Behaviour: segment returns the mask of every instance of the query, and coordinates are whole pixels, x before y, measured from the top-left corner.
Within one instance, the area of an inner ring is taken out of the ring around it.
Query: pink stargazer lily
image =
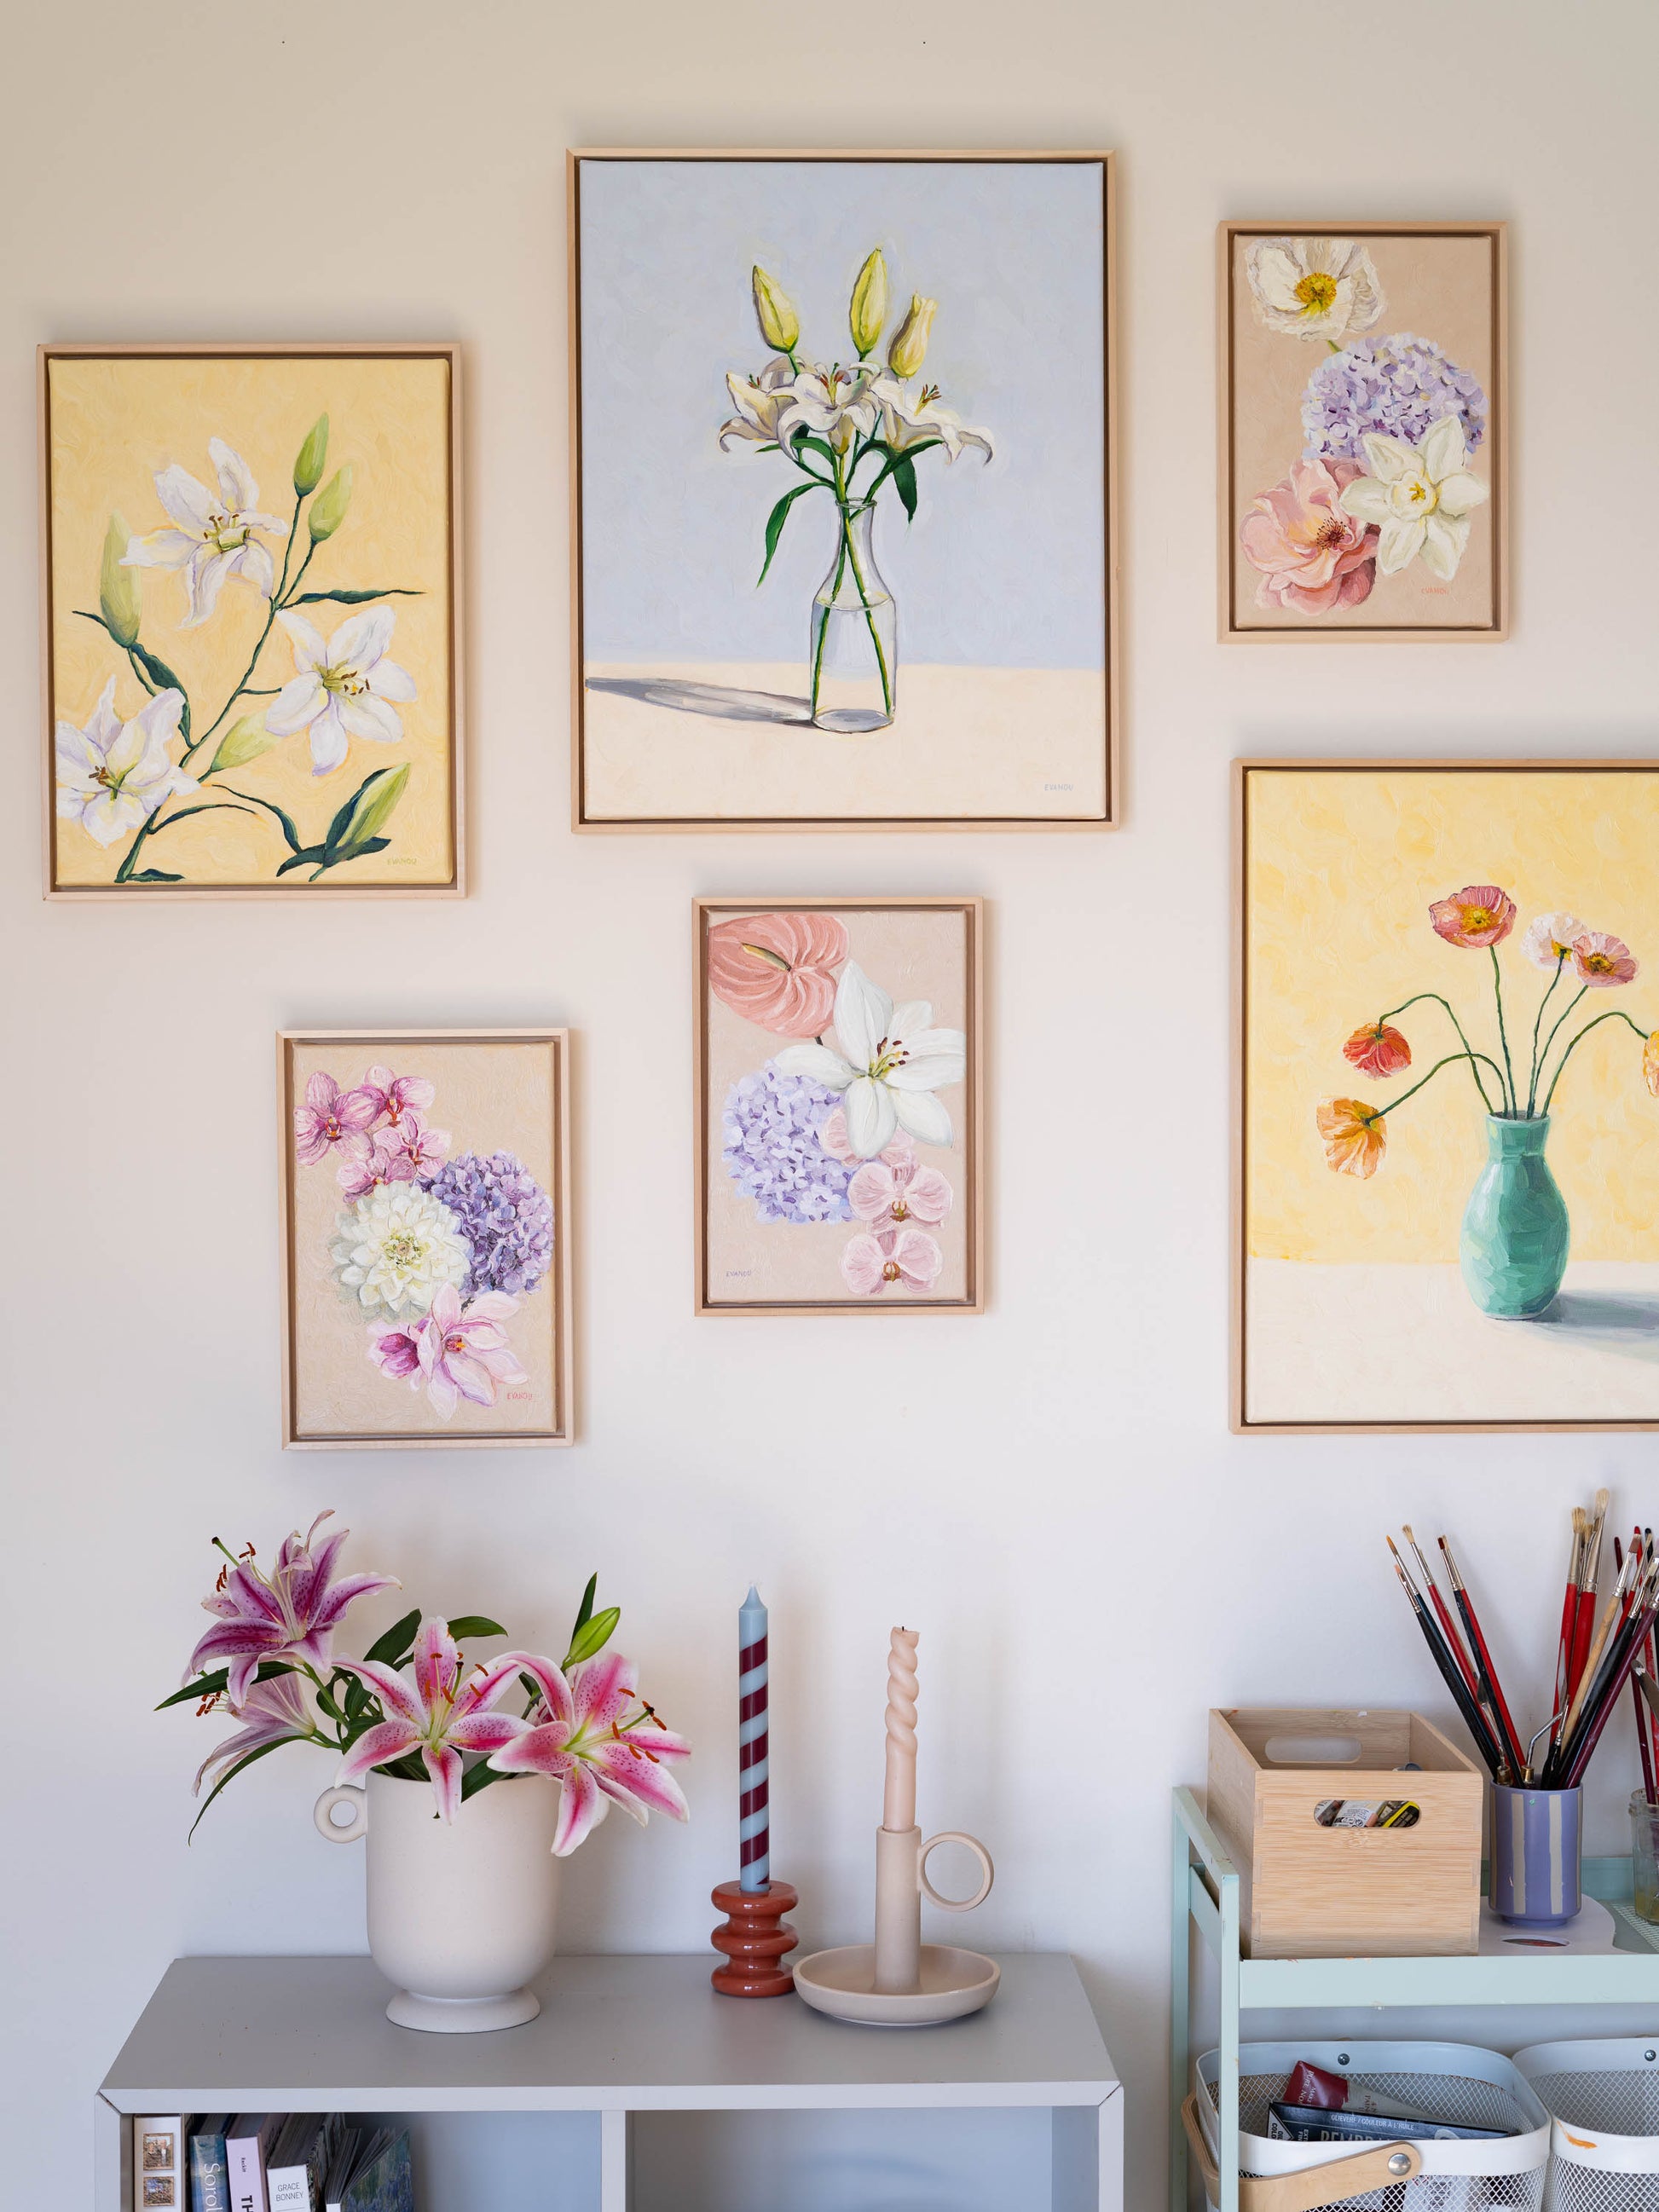
[[[614,1802],[644,1826],[651,1808],[682,1821],[690,1818],[684,1796],[665,1763],[689,1757],[690,1747],[683,1738],[665,1729],[637,1692],[635,1668],[620,1655],[603,1654],[572,1667],[568,1674],[521,1655],[516,1663],[538,1682],[542,1695],[526,1729],[489,1758],[489,1765],[502,1774],[539,1773],[556,1778],[562,1784],[553,1851],[558,1857],[572,1854]]]
[[[374,1122],[380,1111],[376,1093],[362,1086],[343,1094],[332,1077],[319,1069],[307,1082],[305,1103],[294,1110],[297,1158],[303,1164],[315,1164],[336,1146],[356,1152],[358,1141]]]
[[[349,1605],[361,1595],[398,1584],[393,1577],[365,1573],[333,1580],[334,1564],[349,1531],[333,1532],[313,1549],[317,1532],[332,1509],[319,1515],[304,1538],[295,1530],[283,1540],[274,1571],[268,1578],[254,1564],[251,1553],[236,1563],[203,1604],[219,1619],[196,1644],[185,1678],[221,1663],[228,1664],[227,1698],[233,1708],[244,1705],[261,1661],[292,1658],[321,1668],[328,1661],[331,1636]]]
[[[327,1742],[306,1703],[299,1678],[289,1674],[252,1685],[243,1703],[231,1705],[231,1714],[242,1726],[215,1747],[198,1770],[192,1790],[199,1795],[204,1778],[211,1772],[219,1779],[234,1765],[259,1749],[293,1739]]]
[[[341,1781],[354,1781],[372,1770],[418,1752],[431,1779],[441,1818],[450,1822],[459,1808],[464,1753],[498,1753],[530,1728],[526,1719],[489,1710],[523,1667],[540,1679],[551,1662],[511,1652],[461,1680],[461,1655],[443,1620],[433,1618],[421,1624],[413,1651],[413,1681],[382,1662],[340,1661],[338,1666],[361,1680],[379,1700],[386,1717],[351,1744],[340,1771]]]

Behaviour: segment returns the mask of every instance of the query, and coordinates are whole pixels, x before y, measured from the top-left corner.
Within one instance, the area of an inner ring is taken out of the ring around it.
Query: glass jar
[[[810,639],[810,699],[812,722],[820,729],[844,734],[866,734],[890,726],[896,712],[897,663],[896,611],[893,599],[876,562],[872,540],[873,502],[839,508],[835,556],[813,601]]]
[[[1629,1807],[1632,1826],[1633,1908],[1637,1917],[1648,1923],[1659,1925],[1659,1805],[1650,1804],[1643,1790],[1632,1791]]]

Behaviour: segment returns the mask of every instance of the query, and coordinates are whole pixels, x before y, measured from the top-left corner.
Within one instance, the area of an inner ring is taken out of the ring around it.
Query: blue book
[[[189,2140],[190,2212],[230,2212],[225,2134],[233,2116],[228,2114],[206,2117],[195,2123]]]

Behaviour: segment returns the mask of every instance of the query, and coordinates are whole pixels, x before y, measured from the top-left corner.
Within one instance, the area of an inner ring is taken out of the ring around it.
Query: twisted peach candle
[[[891,1632],[885,1717],[886,1755],[883,1828],[902,1833],[915,1826],[915,1783],[918,1675],[916,1667],[918,1632],[895,1626]]]

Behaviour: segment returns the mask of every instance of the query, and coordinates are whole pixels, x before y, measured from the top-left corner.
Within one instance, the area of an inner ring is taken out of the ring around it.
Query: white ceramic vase
[[[345,1843],[365,1838],[368,1946],[377,1967],[398,1986],[386,2014],[398,2025],[430,2032],[469,2033],[513,2027],[536,2017],[540,2002],[525,1985],[553,1956],[559,1863],[551,1855],[558,1808],[558,1784],[541,1777],[526,1777],[490,1784],[460,1806],[453,1824],[437,1818],[432,1787],[371,1771],[366,1790],[347,1784],[324,1792],[313,1811],[318,1830],[331,1840]],[[349,1808],[350,1820],[336,1824],[336,1808]]]

